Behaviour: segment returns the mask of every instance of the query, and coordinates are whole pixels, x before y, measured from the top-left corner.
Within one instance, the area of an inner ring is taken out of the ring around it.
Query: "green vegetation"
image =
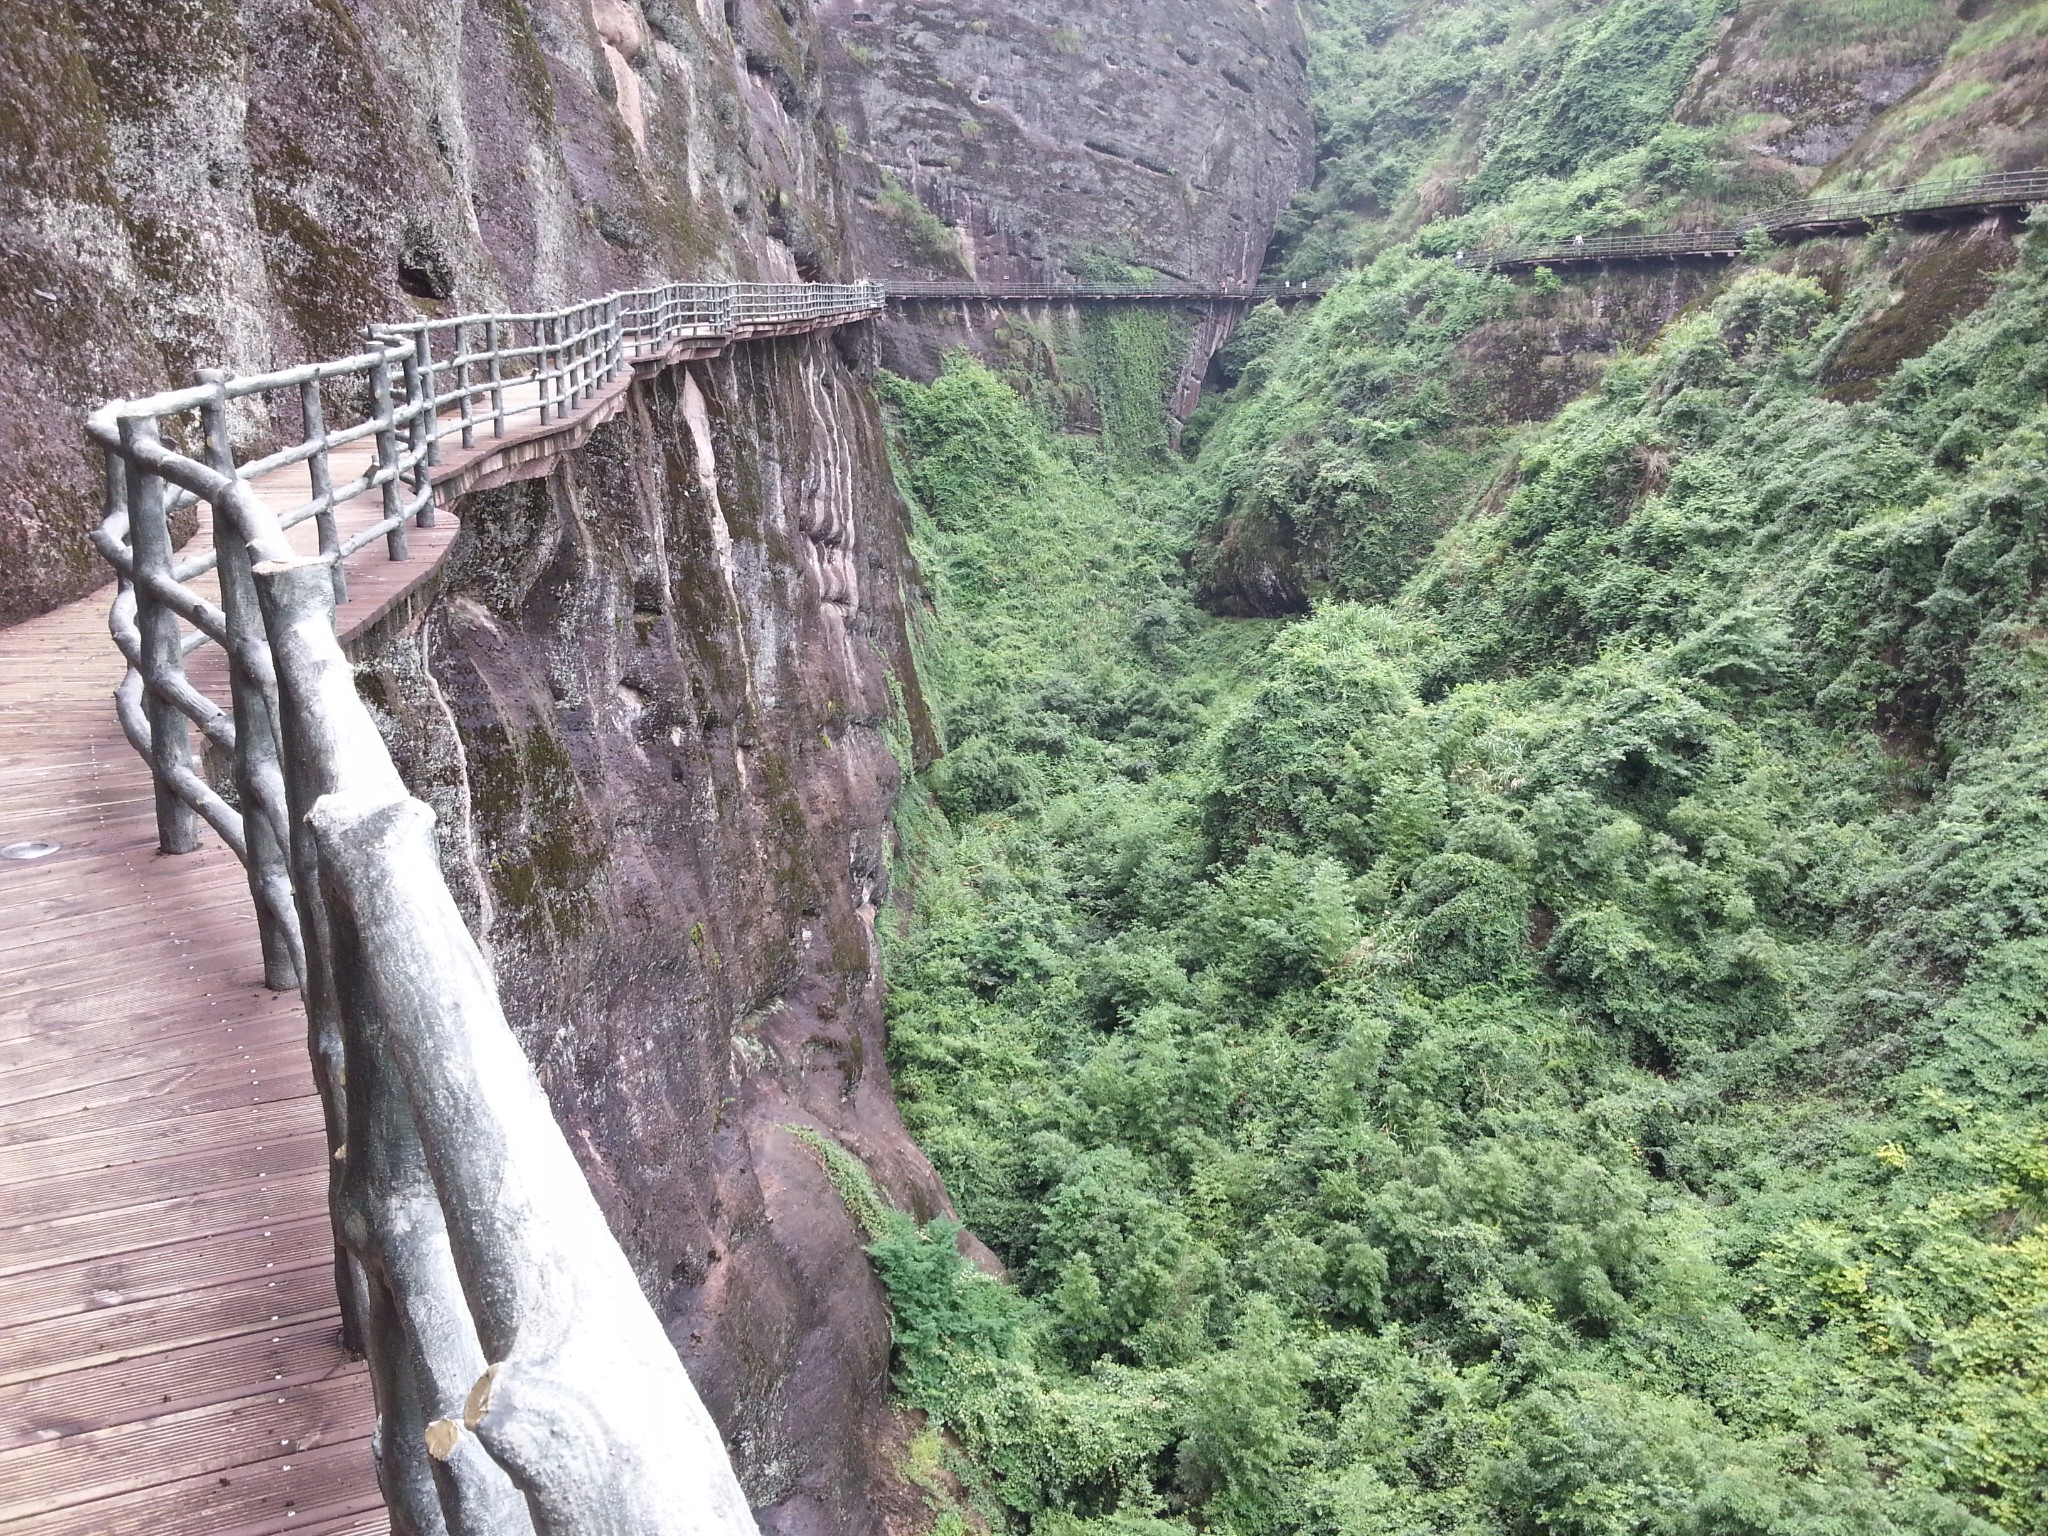
[[[1580,7],[1497,0],[1445,7],[1417,0],[1321,0],[1313,61],[1323,151],[1316,185],[1281,226],[1284,274],[1334,278],[1331,297],[1290,324],[1276,309],[1223,357],[1229,390],[1195,426],[1206,464],[1200,492],[1211,536],[1198,556],[1199,576],[1229,586],[1238,551],[1290,547],[1306,557],[1296,576],[1309,595],[1383,600],[1399,588],[1448,521],[1495,476],[1522,402],[1460,392],[1460,346],[1555,307],[1564,285],[1554,273],[1522,286],[1504,277],[1457,269],[1440,258],[1511,241],[1607,235],[1666,227],[1682,217],[1733,218],[1741,208],[1789,196],[1793,186],[1774,175],[1759,178],[1720,130],[1676,124],[1668,116],[1713,37],[1723,6],[1703,0],[1634,0]]]
[[[1169,433],[1161,402],[1166,380],[1187,351],[1188,325],[1162,306],[1120,306],[1099,309],[1084,316],[1081,343],[1083,373],[1099,412],[1102,444],[1117,465],[1127,468],[1159,464],[1169,452]]]
[[[1453,249],[1505,231],[1560,236],[1601,233],[1671,214],[1689,194],[1716,193],[1739,201],[1752,192],[1732,164],[1716,164],[1711,134],[1675,127],[1668,118],[1692,70],[1709,47],[1726,6],[1718,0],[1620,0],[1599,6],[1499,0],[1445,6],[1424,0],[1314,0],[1314,78],[1322,152],[1316,187],[1281,227],[1288,276],[1313,276],[1358,263],[1432,219]]]
[[[936,266],[965,273],[966,267],[958,231],[927,209],[914,193],[904,187],[892,174],[885,170],[882,174],[882,185],[876,196],[877,205],[901,233],[911,249]]]
[[[1479,326],[1506,313],[1516,291],[1508,279],[1430,259],[1407,244],[1387,251],[1291,322],[1276,309],[1253,315],[1224,360],[1242,369],[1221,421],[1207,431],[1198,488],[1203,509],[1214,521],[1256,526],[1286,519],[1298,544],[1328,553],[1324,581],[1343,596],[1391,596],[1475,480],[1496,472],[1503,433],[1467,419],[1453,395],[1452,357],[1459,342]],[[1205,565],[1218,557],[1212,546],[1200,556]]]
[[[1865,408],[1820,402],[1810,378],[1842,321],[1807,282],[1754,275],[1530,444],[1502,508],[1461,524],[1389,608],[1337,604],[1284,631],[1200,619],[1174,591],[1175,483],[1115,478],[1043,432],[1000,380],[963,362],[932,388],[893,391],[942,614],[933,644],[954,749],[926,786],[951,824],[916,850],[916,918],[892,948],[892,1029],[904,1106],[974,1227],[1012,1266],[1014,1291],[971,1277],[951,1246],[901,1233],[875,1250],[897,1304],[903,1392],[959,1436],[983,1500],[1017,1515],[1188,1517],[1227,1530],[1536,1529],[2038,1529],[2048,1396],[2037,1363],[2048,1283],[2038,1024],[2048,963],[2040,848],[2048,649],[2037,626],[2048,260]]]
[[[924,648],[950,751],[905,792],[905,917],[888,945],[893,1066],[906,1116],[1011,1281],[994,1283],[959,1255],[951,1226],[864,1214],[895,1311],[898,1391],[944,1434],[919,1441],[969,1492],[941,1525],[1061,1536],[1450,1536],[2048,1536],[2048,1056],[2048,404],[2048,229],[2035,228],[1992,301],[1857,405],[1822,394],[1826,364],[1889,293],[1880,248],[1834,292],[1757,257],[1547,424],[1478,426],[1457,391],[1457,345],[1518,302],[1515,285],[1445,261],[1482,209],[1394,238],[1339,215],[1296,247],[1372,254],[1313,311],[1252,315],[1225,361],[1238,380],[1190,468],[1049,431],[1002,378],[962,358],[929,388],[892,381],[888,403],[937,608]],[[1441,122],[1506,158],[1499,209],[1604,219],[1601,185],[1701,141],[1640,119],[1683,75],[1607,68],[1644,38],[1677,58],[1712,11],[1628,3],[1549,10],[1497,41],[1532,65],[1522,118],[1467,80],[1445,88]],[[1336,574],[1310,616],[1284,625],[1201,614],[1184,557],[1221,508],[1317,527]],[[1591,146],[1532,145],[1564,95],[1612,106]],[[1146,338],[1102,334],[1096,376],[1136,378],[1157,364]],[[1537,11],[1436,7],[1428,28]],[[861,1180],[817,1147],[854,1200]]]

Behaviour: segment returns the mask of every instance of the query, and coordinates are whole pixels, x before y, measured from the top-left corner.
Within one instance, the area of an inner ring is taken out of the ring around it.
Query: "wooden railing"
[[[1803,200],[1764,210],[1732,227],[1584,238],[1458,253],[1458,265],[1495,270],[1590,262],[1690,256],[1729,257],[1740,255],[1759,234],[1777,240],[1869,227],[1885,219],[2026,206],[2048,201],[2048,169],[1926,181],[1901,187]]]
[[[718,1434],[612,1235],[501,1008],[492,975],[441,876],[431,810],[409,794],[357,689],[334,622],[349,553],[382,537],[393,560],[406,558],[408,527],[434,523],[434,468],[451,440],[468,447],[575,419],[629,367],[752,336],[852,323],[882,307],[874,285],[664,285],[544,313],[477,315],[374,328],[361,354],[243,379],[205,372],[196,387],[104,406],[87,425],[107,456],[107,514],[94,542],[120,578],[110,628],[129,668],[115,698],[125,734],[152,766],[160,844],[168,854],[193,850],[205,821],[247,867],[271,986],[302,986],[331,1150],[330,1193],[344,1325],[368,1357],[378,1408],[378,1475],[397,1530],[455,1536],[751,1533],[756,1529]],[[184,658],[207,643],[226,652],[229,700],[218,704],[192,683]],[[173,548],[171,517],[199,503],[212,515],[211,549],[182,559]],[[336,510],[372,497],[369,525],[345,536]],[[287,530],[315,522],[318,553],[296,551]],[[217,602],[190,585],[210,571],[218,578]]]

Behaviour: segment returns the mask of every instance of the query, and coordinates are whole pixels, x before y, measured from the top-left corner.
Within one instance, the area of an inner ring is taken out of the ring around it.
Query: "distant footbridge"
[[[1585,237],[1457,253],[1458,266],[1498,271],[1655,259],[1730,259],[1743,255],[1760,236],[1778,244],[1822,236],[1867,233],[1887,221],[1942,222],[1995,211],[2022,210],[2048,201],[2048,169],[1924,181],[1905,186],[1802,200],[1763,210],[1734,226],[1658,233]]]
[[[1322,297],[1328,287],[1315,283],[1206,284],[1191,282],[1080,282],[1044,280],[1005,280],[997,281],[891,281],[882,287],[888,303],[897,306],[943,303],[1069,302],[1216,303],[1300,302]]]

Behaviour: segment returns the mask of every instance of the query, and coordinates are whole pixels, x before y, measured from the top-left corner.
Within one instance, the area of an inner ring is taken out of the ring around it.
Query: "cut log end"
[[[429,1455],[437,1461],[446,1462],[453,1456],[464,1432],[463,1425],[454,1420],[445,1418],[432,1421],[425,1427],[424,1438]]]
[[[463,1422],[471,1430],[476,1430],[489,1411],[495,1381],[501,1368],[500,1364],[491,1364],[471,1388],[464,1405]]]

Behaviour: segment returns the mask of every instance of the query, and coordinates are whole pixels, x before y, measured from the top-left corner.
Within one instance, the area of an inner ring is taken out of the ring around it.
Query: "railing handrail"
[[[1674,230],[1666,233],[1594,236],[1458,253],[1458,265],[1483,268],[1599,259],[1612,256],[1737,253],[1756,232],[1775,237],[1838,224],[1867,224],[1890,216],[1973,207],[2004,207],[2048,200],[2048,169],[1933,179],[1890,188],[1800,200],[1761,210],[1732,227]]]
[[[504,1015],[491,974],[441,875],[430,810],[408,793],[355,683],[335,622],[347,553],[380,536],[404,559],[407,524],[434,525],[436,463],[446,439],[471,447],[531,413],[542,427],[579,419],[632,366],[699,351],[703,342],[852,323],[882,309],[878,285],[664,284],[543,311],[426,318],[371,327],[364,352],[238,378],[203,372],[199,384],[101,407],[86,432],[107,453],[107,511],[93,542],[119,578],[109,626],[129,668],[115,696],[123,731],[152,767],[163,850],[190,852],[204,819],[246,865],[271,985],[302,985],[330,1146],[330,1193],[345,1330],[367,1352],[378,1409],[378,1477],[397,1524],[465,1536],[561,1536],[601,1529],[675,1536],[752,1536],[755,1526],[718,1434],[619,1249]],[[185,674],[184,655],[211,642],[228,656],[230,703],[210,700]],[[171,513],[201,501],[213,510],[212,549],[180,559],[172,548]],[[309,500],[273,511],[255,482],[303,464]],[[376,522],[344,538],[335,510],[363,494],[378,497]],[[193,754],[192,729],[232,765],[233,790],[212,782]],[[296,554],[286,531],[309,518],[319,522],[319,556]],[[336,484],[337,453],[367,449],[369,462]],[[218,604],[185,585],[208,570],[219,575]],[[329,393],[359,419],[328,426]],[[436,342],[454,334],[453,356],[436,357]]]

